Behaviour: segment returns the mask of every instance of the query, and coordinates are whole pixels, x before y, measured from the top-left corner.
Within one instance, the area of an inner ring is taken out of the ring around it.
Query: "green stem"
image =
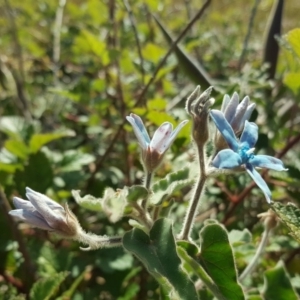
[[[262,236],[262,238],[255,254],[255,255],[252,260],[239,277],[239,280],[242,281],[249,275],[250,275],[255,268],[259,262],[259,258],[260,258],[267,244],[268,240],[269,234],[271,230],[266,226]]]
[[[122,246],[122,237],[118,237],[100,236],[92,233],[88,233],[83,230],[79,231],[81,232],[73,239],[89,246],[87,247],[80,247],[81,250],[86,251],[95,250],[100,248],[104,248],[117,247]]]
[[[198,155],[200,170],[200,175],[198,180],[196,186],[192,200],[190,203],[181,232],[179,235],[179,239],[186,240],[188,240],[190,235],[199,204],[200,199],[202,192],[204,188],[207,177],[206,171],[205,158],[204,146],[198,146]]]
[[[145,188],[149,190],[151,184],[152,178],[153,173],[147,171],[146,173],[145,180],[145,185],[144,183]],[[142,207],[145,211],[147,208],[148,197],[146,197],[142,202],[141,208]]]

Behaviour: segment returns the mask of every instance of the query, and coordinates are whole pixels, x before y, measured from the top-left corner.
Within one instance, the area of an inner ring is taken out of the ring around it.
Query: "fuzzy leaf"
[[[172,230],[172,224],[171,220],[165,219],[159,219],[154,224],[148,236],[143,230],[136,228],[126,233],[123,238],[123,244],[126,250],[130,251],[138,257],[157,281],[159,282],[162,288],[172,294],[172,299],[190,300],[199,299],[193,283],[182,269],[180,260],[176,251],[176,245]]]
[[[105,188],[102,204],[103,211],[105,212],[111,222],[114,223],[120,220],[122,217],[124,213],[125,208],[127,204],[128,188],[126,187],[123,189],[119,189],[115,191],[111,188]]]
[[[276,267],[272,269],[265,272],[265,279],[264,292],[263,292],[265,300],[275,300],[273,299],[280,300],[295,300],[299,299],[294,291],[288,275],[285,269],[282,261],[279,261]]]
[[[178,191],[184,187],[185,187],[193,183],[193,179],[189,179],[189,176],[190,168],[187,167],[181,170],[168,174],[165,178],[158,181],[152,186],[153,194],[150,199],[150,203],[154,205],[158,205],[167,197]]]
[[[243,291],[237,280],[237,274],[232,249],[229,241],[227,231],[219,224],[215,223],[206,225],[200,232],[201,242],[201,248],[200,261],[208,274],[213,280],[218,287],[220,292],[226,299],[235,300],[240,300],[245,299]]]
[[[127,200],[130,202],[135,202],[142,199],[146,198],[148,195],[148,191],[144,186],[138,185],[134,185],[129,188],[128,189],[128,193]]]
[[[101,198],[95,198],[95,197],[90,195],[86,195],[83,197],[80,196],[80,191],[78,190],[71,190],[73,197],[78,205],[79,205],[86,209],[99,212],[103,210],[102,209]]]
[[[284,205],[279,202],[275,202],[271,204],[271,207],[275,212],[280,219],[290,230],[290,234],[300,243],[300,209],[298,208],[294,205],[290,203],[286,205]]]

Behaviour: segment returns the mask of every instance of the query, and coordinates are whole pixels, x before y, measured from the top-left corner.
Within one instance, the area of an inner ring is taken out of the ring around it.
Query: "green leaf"
[[[144,186],[138,185],[134,185],[128,188],[128,194],[127,198],[128,202],[135,202],[139,200],[145,199],[148,196],[149,192]]]
[[[148,60],[154,63],[155,64],[157,64],[161,58],[162,58],[165,53],[165,52],[164,48],[159,47],[159,46],[152,43],[148,43],[144,48],[143,46],[142,52],[144,59]]]
[[[30,151],[33,153],[35,153],[39,151],[41,147],[50,142],[67,136],[71,136],[72,134],[72,132],[68,131],[64,132],[56,133],[38,134],[34,134],[31,138],[29,144]]]
[[[195,62],[177,45],[176,45],[174,49],[177,60],[180,67],[187,76],[193,81],[197,84],[201,85],[202,88],[205,89],[212,85],[212,80],[208,74],[205,70],[200,64]],[[171,36],[156,16],[153,16],[160,29],[168,43],[170,46],[173,42],[173,40]]]
[[[290,230],[290,234],[300,243],[300,209],[295,206],[294,204],[290,203],[286,205],[282,204],[279,202],[275,202],[271,204],[271,207],[275,212],[280,219]]]
[[[182,260],[186,263],[184,264],[190,268],[201,280],[206,286],[214,295],[218,300],[226,300],[229,299],[225,297],[220,291],[218,287],[213,281],[211,277],[210,277],[199,263],[191,257],[188,254],[182,247],[177,247],[177,251]]]
[[[138,257],[157,281],[159,282],[163,289],[173,292],[173,299],[189,300],[198,299],[197,293],[193,283],[182,269],[180,260],[176,251],[176,245],[172,230],[172,224],[171,220],[165,219],[159,219],[154,224],[148,236],[144,231],[136,228],[126,233],[123,238],[123,244],[126,250],[130,251]]]
[[[101,198],[97,198],[93,196],[89,195],[86,195],[83,197],[80,196],[80,190],[72,190],[71,192],[73,197],[78,205],[79,205],[86,209],[99,212],[102,211],[102,206],[101,202],[102,200]]]
[[[283,81],[286,86],[292,90],[295,95],[297,95],[299,91],[300,87],[300,79],[299,81],[300,76],[300,72],[289,72],[289,73],[285,75]]]
[[[291,283],[288,275],[285,269],[282,261],[279,261],[276,267],[272,269],[265,272],[265,278],[264,293],[263,291],[264,296],[264,300],[275,300],[273,299],[280,300],[295,300],[299,299],[294,290]]]
[[[23,166],[22,164],[14,164],[16,163],[12,164],[13,163],[8,164],[0,162],[0,171],[3,171],[9,173],[13,173],[17,170],[22,170]]]
[[[76,202],[81,206],[87,209],[95,211],[104,211],[108,217],[109,220],[114,223],[121,219],[123,216],[125,208],[127,204],[128,188],[124,186],[124,189],[118,189],[115,191],[111,188],[105,188],[104,194],[102,198],[96,198],[90,195],[87,195],[82,198],[79,193],[81,191],[72,190],[72,194]]]
[[[6,141],[4,145],[6,149],[14,155],[22,159],[26,159],[28,157],[29,151],[29,150],[25,143],[22,141],[20,140],[10,139]]]
[[[51,298],[51,297],[55,295],[60,285],[68,275],[68,272],[60,272],[48,278],[43,278],[37,281],[33,286],[30,292],[30,299],[33,300],[42,300],[40,299],[47,300]]]
[[[226,299],[235,300],[240,300],[245,299],[243,291],[237,280],[237,273],[234,260],[233,253],[228,237],[227,231],[219,224],[208,224],[200,231],[201,243],[201,249],[200,260],[205,269],[214,282],[218,287],[221,293]]]
[[[183,188],[187,186],[192,184],[194,180],[190,179],[189,180],[189,176],[190,168],[186,167],[186,168],[180,170],[169,174],[163,179],[159,180],[152,186],[153,194],[150,199],[150,203],[153,205],[159,205],[164,199]]]
[[[293,50],[297,55],[300,59],[300,28],[295,28],[287,33],[287,40],[291,46]]]

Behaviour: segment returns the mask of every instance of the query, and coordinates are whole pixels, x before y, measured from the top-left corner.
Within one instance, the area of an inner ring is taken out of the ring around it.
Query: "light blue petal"
[[[150,149],[158,152],[161,154],[165,152],[168,149],[169,143],[168,144],[169,139],[170,135],[171,136],[173,128],[172,124],[168,122],[164,122],[155,132],[152,139],[150,143]]]
[[[230,124],[233,119],[236,113],[236,110],[238,106],[239,102],[239,97],[237,93],[235,91],[234,93],[226,108],[224,112],[224,115],[227,121],[228,121]]]
[[[9,214],[14,217],[31,225],[32,226],[40,228],[45,230],[49,230],[51,231],[53,230],[42,217],[41,215],[33,214],[30,212],[23,209],[16,209],[10,211]]]
[[[150,143],[150,138],[142,121],[140,117],[132,113],[128,116],[125,118],[129,121],[133,128],[135,134],[142,149],[147,149],[147,148]]]
[[[228,169],[235,168],[241,165],[242,164],[242,160],[240,156],[238,154],[234,152],[230,149],[224,149],[219,152],[213,160],[212,163],[213,166],[217,168],[224,169]]]
[[[241,127],[241,123],[243,119],[243,117],[246,111],[250,100],[248,96],[246,96],[240,103],[237,107],[234,118],[232,120],[230,123],[234,131],[234,132],[238,132],[240,127]]]
[[[255,169],[250,163],[246,164],[246,169],[248,173],[252,178],[258,186],[263,192],[265,196],[267,201],[270,204],[272,202],[271,197],[271,192],[268,186],[264,180],[261,176]]]
[[[284,168],[283,162],[279,159],[271,156],[263,155],[256,155],[251,158],[250,157],[249,163],[251,163],[254,167],[265,168],[274,170],[279,171],[285,171],[288,169]]]
[[[254,148],[258,138],[258,126],[254,123],[246,121],[245,122],[245,126],[242,134],[240,140],[241,144],[241,148],[245,148],[244,147],[249,149]]]
[[[237,152],[239,147],[239,144],[236,138],[232,128],[225,118],[223,113],[221,111],[217,110],[210,110],[210,115],[216,126],[221,133],[230,148],[231,149],[235,152]]]
[[[256,106],[256,104],[254,103],[250,103],[252,104],[249,104],[245,113],[241,121],[240,127],[238,131],[242,131],[244,127],[245,121],[250,119],[251,115],[254,110]]]

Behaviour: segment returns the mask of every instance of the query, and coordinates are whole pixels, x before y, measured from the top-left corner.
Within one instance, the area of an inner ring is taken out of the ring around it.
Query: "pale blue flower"
[[[131,112],[130,116],[126,117],[129,122],[132,126],[135,134],[138,140],[139,144],[142,149],[142,159],[146,168],[150,172],[157,168],[160,163],[162,159],[164,154],[172,144],[179,132],[188,121],[186,120],[181,122],[173,132],[173,125],[168,122],[164,122],[155,132],[151,140],[149,136],[141,118]]]
[[[266,183],[259,173],[255,169],[254,167],[272,169],[272,170],[281,171],[288,170],[285,169],[281,160],[271,156],[263,155],[254,155],[254,147],[258,138],[258,129],[257,124],[246,121],[240,140],[237,140],[234,131],[222,112],[217,110],[211,110],[211,116],[218,129],[226,141],[230,149],[221,150],[212,161],[212,165],[217,168],[224,169],[232,169],[240,166],[244,166],[246,170],[265,195],[267,202],[271,204],[271,192]]]
[[[9,213],[10,215],[35,227],[50,231],[53,231],[59,234],[67,237],[71,237],[76,236],[77,232],[80,230],[80,226],[75,216],[69,209],[67,205],[62,206],[45,195],[37,192],[27,187],[26,190],[26,195],[29,200],[24,200],[14,196],[13,201],[16,209],[10,211]]]

